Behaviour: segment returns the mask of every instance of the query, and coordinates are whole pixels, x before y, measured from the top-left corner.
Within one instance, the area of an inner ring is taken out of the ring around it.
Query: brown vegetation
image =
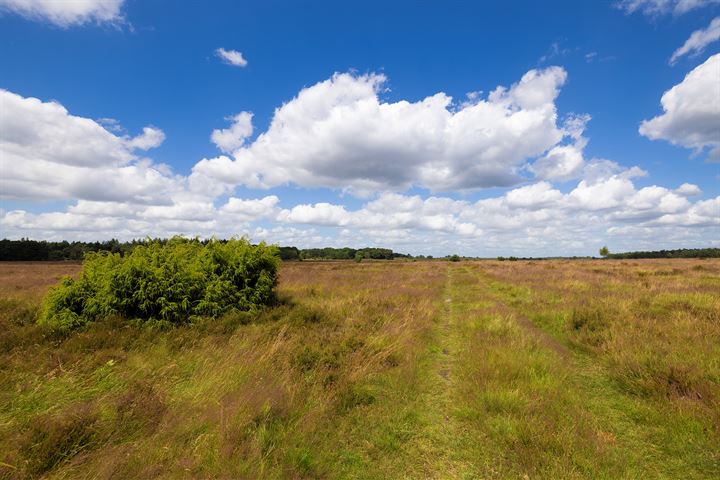
[[[277,304],[260,313],[234,312],[214,321],[199,321],[165,330],[112,317],[72,332],[57,332],[34,323],[43,293],[64,274],[77,275],[79,264],[0,264],[0,478],[538,478],[710,478],[720,474],[720,260],[635,260],[631,261],[335,262],[286,263],[281,267]]]

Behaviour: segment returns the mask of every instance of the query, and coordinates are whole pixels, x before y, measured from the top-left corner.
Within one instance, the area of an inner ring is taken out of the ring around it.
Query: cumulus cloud
[[[127,146],[131,149],[149,150],[150,149],[159,147],[165,141],[165,135],[163,131],[157,128],[148,126],[143,128],[143,133],[131,139],[127,142]]]
[[[577,178],[582,173],[584,162],[582,151],[585,145],[585,140],[571,145],[563,145],[554,147],[543,157],[537,161],[530,167],[531,171],[535,173],[538,178],[560,181]]]
[[[106,23],[118,24],[123,21],[121,10],[125,0],[0,0],[0,11],[12,12],[29,19],[49,22],[63,28],[91,23],[100,24]]]
[[[177,235],[230,237],[237,235],[304,247],[384,245],[402,252],[433,254],[454,252],[494,256],[510,254],[537,255],[594,253],[599,245],[588,246],[595,239],[614,248],[658,248],[657,237],[666,239],[662,247],[712,245],[720,235],[720,198],[692,198],[703,194],[696,185],[686,183],[671,189],[656,185],[637,188],[633,178],[647,174],[637,167],[626,168],[608,160],[582,158],[588,115],[569,115],[558,125],[553,101],[565,77],[561,68],[530,72],[512,87],[495,89],[485,100],[477,96],[458,106],[442,93],[417,102],[381,102],[383,77],[340,75],[303,91],[298,97],[277,110],[270,128],[249,145],[246,140],[252,135],[251,115],[245,111],[233,116],[229,128],[214,131],[211,138],[226,155],[200,161],[190,177],[179,176],[137,153],[161,145],[165,134],[155,127],[146,127],[137,137],[128,136],[116,120],[97,121],[72,115],[61,105],[0,90],[0,168],[2,197],[24,200],[46,199],[68,201],[72,204],[60,211],[33,213],[24,209],[0,210],[0,229],[6,237],[91,240],[114,237],[123,239]],[[281,205],[282,189],[256,198],[241,198],[232,193],[235,184],[276,185],[288,181],[302,186],[316,172],[326,172],[320,186],[371,188],[375,191],[357,208],[338,201]],[[461,178],[478,165],[514,175],[524,183],[501,194],[473,201],[434,194],[426,197],[394,191],[412,185],[461,188],[479,185]],[[245,154],[266,163],[248,164],[249,179],[226,181]],[[357,161],[370,162],[378,171],[354,165],[345,170],[343,155],[352,153],[351,145],[364,151]],[[447,177],[424,175],[440,167],[447,169]],[[575,180],[563,192],[551,182]],[[372,157],[386,152],[401,152],[398,156]],[[434,183],[428,179],[457,178],[453,181]],[[533,179],[519,177],[525,171],[535,172]],[[303,152],[306,141],[315,157]],[[398,162],[387,170],[383,162]]]
[[[225,63],[233,66],[242,67],[247,66],[248,62],[243,56],[241,52],[232,49],[228,50],[223,48],[219,48],[215,50],[216,56],[221,59]]]
[[[593,253],[598,246],[587,247],[593,240],[613,239],[613,245],[634,248],[657,245],[657,238],[664,237],[663,247],[712,244],[720,230],[720,197],[692,202],[687,197],[699,193],[696,186],[688,184],[673,190],[655,185],[637,189],[628,170],[589,180],[583,179],[566,194],[545,181],[518,187],[498,196],[471,201],[438,196],[424,197],[387,192],[355,209],[339,204],[324,202],[281,208],[277,195],[245,199],[233,197],[217,208],[208,200],[176,197],[170,205],[144,205],[127,202],[79,201],[65,211],[35,214],[20,210],[5,212],[0,216],[0,226],[11,237],[26,236],[48,238],[96,238],[100,235],[128,238],[176,234],[229,236],[246,234],[255,239],[302,246],[385,245],[397,250],[433,254],[452,251],[491,255],[517,253],[537,255],[546,254]],[[258,223],[271,223],[271,227],[261,227]],[[318,233],[333,228],[335,233]]]
[[[720,0],[620,0],[614,5],[618,8],[624,11],[628,14],[639,12],[647,16],[656,16],[671,13],[674,15],[680,15],[696,9],[720,3]]]
[[[688,183],[684,183],[674,191],[679,195],[688,197],[692,196],[702,195],[702,190],[696,185]]]
[[[203,159],[193,169],[193,177],[206,177],[231,185],[240,184],[254,188],[269,188],[290,183],[307,187],[326,187],[360,192],[366,191],[403,190],[413,185],[441,191],[512,185],[522,181],[520,170],[526,162],[536,158],[555,146],[568,134],[557,123],[555,100],[566,79],[566,72],[557,66],[541,70],[531,70],[517,83],[508,88],[498,87],[484,99],[476,98],[457,106],[445,93],[438,93],[417,102],[402,101],[388,102],[382,100],[381,94],[385,88],[386,78],[380,74],[357,75],[343,73],[304,89],[294,98],[277,109],[269,128],[248,145],[242,144],[251,131],[249,114],[245,114],[228,130],[215,131],[212,138],[222,150],[235,147],[231,158]]]
[[[709,160],[720,160],[720,81],[720,54],[715,54],[691,71],[682,82],[664,93],[661,99],[663,114],[642,122],[639,129],[639,133],[653,140],[662,139],[676,145],[694,149],[697,154],[706,148],[711,148]]]
[[[680,57],[689,54],[696,55],[702,53],[706,46],[720,39],[720,17],[716,17],[711,22],[707,28],[694,31],[684,44],[673,53],[670,59],[670,65],[675,64]]]
[[[276,211],[276,207],[279,202],[279,198],[273,194],[260,199],[241,199],[234,197],[229,198],[226,204],[220,208],[220,212],[245,221],[250,221],[273,217]]]
[[[226,153],[230,153],[242,147],[247,138],[251,136],[253,132],[252,119],[253,115],[249,112],[242,112],[230,118],[232,125],[227,129],[216,129],[212,131],[211,138],[212,142],[222,151]]]
[[[134,138],[115,135],[93,120],[72,115],[58,102],[44,102],[36,98],[24,97],[6,90],[0,90],[0,104],[4,113],[0,117],[0,168],[3,173],[0,180],[2,198],[31,199],[56,199],[119,200],[125,198],[138,202],[168,201],[163,199],[167,192],[179,188],[177,179],[168,174],[167,169],[137,157],[135,149],[146,150],[160,145],[164,138],[163,131],[153,127],[146,127],[140,135]]]
[[[298,205],[289,210],[279,212],[278,219],[283,222],[299,224],[309,224],[327,226],[344,226],[349,222],[350,215],[343,205],[335,205],[327,203],[318,203],[313,205],[308,205],[304,204]]]
[[[529,170],[535,174],[539,179],[562,181],[579,178],[586,167],[583,151],[588,141],[583,135],[585,128],[591,117],[587,115],[572,115],[565,122],[563,128],[566,136],[572,139],[573,143],[555,146],[542,157],[529,166]]]

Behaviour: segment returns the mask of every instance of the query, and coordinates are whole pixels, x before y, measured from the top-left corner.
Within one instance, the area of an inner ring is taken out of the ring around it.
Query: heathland
[[[280,265],[276,303],[252,313],[230,312],[213,321],[197,320],[175,326],[137,323],[111,316],[70,331],[59,331],[36,323],[43,297],[62,275],[79,276],[79,263],[0,263],[0,478],[382,478],[672,478],[695,479],[720,478],[720,259],[665,259],[661,260],[433,261],[293,262]]]

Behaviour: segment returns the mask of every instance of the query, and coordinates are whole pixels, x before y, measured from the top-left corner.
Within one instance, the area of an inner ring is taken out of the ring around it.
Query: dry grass
[[[569,345],[590,353],[607,365],[616,380],[632,394],[660,397],[695,408],[705,407],[716,428],[720,428],[720,365],[717,361],[720,356],[720,260],[656,260],[536,263],[516,265],[506,262],[494,262],[482,265],[482,269],[497,282],[496,286],[504,298],[518,307]],[[531,291],[522,293],[523,286]],[[503,287],[512,284],[512,290]]]
[[[375,418],[379,427],[399,395],[409,393],[396,386],[416,371],[416,359],[424,350],[423,337],[431,327],[435,311],[434,302],[444,279],[443,271],[430,264],[360,263],[287,264],[283,267],[279,293],[282,303],[256,317],[227,317],[216,323],[190,325],[167,331],[154,331],[111,318],[61,339],[27,321],[17,322],[11,309],[2,311],[8,330],[0,356],[0,406],[0,475],[13,479],[45,474],[52,478],[94,478],[197,477],[203,478],[324,477],[371,462],[372,438],[385,436],[384,430],[375,431],[365,423]],[[22,274],[14,282],[25,286],[26,301],[36,301],[37,291],[47,286],[40,265],[2,267]],[[53,277],[61,268],[51,264]]]
[[[0,478],[679,478],[710,478],[720,475],[720,318],[720,261],[662,260],[651,261],[433,262],[309,262],[284,264],[280,271],[279,304],[256,316],[236,313],[215,321],[159,330],[111,318],[65,336],[33,324],[43,292],[63,274],[77,274],[78,264],[0,264]]]

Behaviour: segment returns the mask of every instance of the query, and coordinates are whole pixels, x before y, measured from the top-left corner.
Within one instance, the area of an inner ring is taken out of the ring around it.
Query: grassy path
[[[434,390],[428,390],[424,404],[439,417],[445,414],[443,434],[430,440],[453,451],[437,457],[444,460],[437,463],[428,478],[711,478],[719,471],[710,438],[692,431],[693,421],[680,415],[669,419],[656,403],[620,391],[596,358],[569,348],[565,342],[537,326],[513,304],[512,299],[480,269],[460,265],[449,267],[444,316],[438,330],[434,367],[446,388],[433,400]]]
[[[427,355],[420,366],[422,381],[419,385],[419,391],[417,411],[421,413],[420,430],[406,450],[406,466],[414,463],[413,458],[422,460],[421,470],[406,478],[430,478],[434,479],[453,478],[477,478],[479,473],[476,467],[473,456],[469,453],[474,440],[462,421],[458,419],[456,408],[458,381],[458,361],[467,346],[462,336],[458,320],[454,270],[448,269],[447,279],[442,299],[439,318],[432,333]]]

